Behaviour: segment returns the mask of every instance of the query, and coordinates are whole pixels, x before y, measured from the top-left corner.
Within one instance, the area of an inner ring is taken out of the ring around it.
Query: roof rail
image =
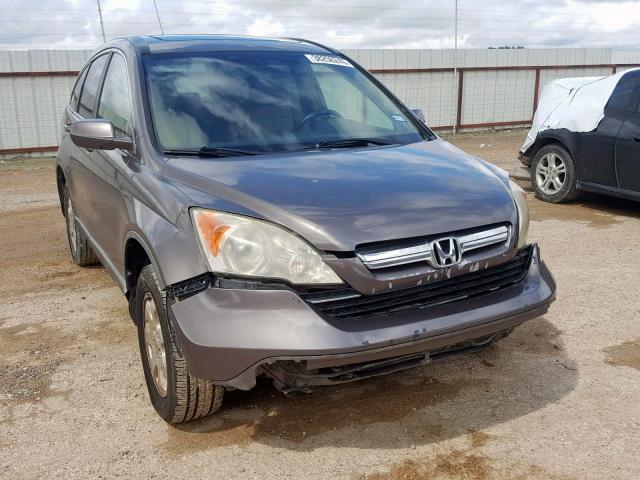
[[[340,54],[342,53],[337,50],[317,42],[301,38],[291,37],[285,37],[286,40],[290,40],[295,41],[307,43],[327,50],[335,54]]]

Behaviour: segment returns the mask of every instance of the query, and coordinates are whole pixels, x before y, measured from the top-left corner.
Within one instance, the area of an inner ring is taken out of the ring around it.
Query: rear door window
[[[114,54],[108,68],[105,79],[98,108],[98,117],[111,121],[118,136],[129,136],[132,115],[131,108],[130,95],[126,63],[122,56]]]
[[[78,113],[84,117],[92,117],[95,107],[101,79],[110,54],[106,54],[99,57],[92,62],[85,79],[78,107]]]

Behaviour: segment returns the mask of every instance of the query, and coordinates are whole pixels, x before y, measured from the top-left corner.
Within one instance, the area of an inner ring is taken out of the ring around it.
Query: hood
[[[502,222],[515,223],[518,215],[508,187],[508,178],[502,171],[465,153],[441,139],[402,146],[359,149],[340,149],[217,159],[201,158],[172,158],[164,164],[162,173],[165,178],[190,197],[196,206],[255,216],[280,224],[297,233],[321,250],[330,251],[353,251],[356,246],[368,243],[432,235]]]

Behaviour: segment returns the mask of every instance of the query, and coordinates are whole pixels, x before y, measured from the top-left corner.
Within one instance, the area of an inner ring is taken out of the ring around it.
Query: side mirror
[[[424,123],[425,122],[426,122],[425,116],[423,110],[419,108],[412,108],[411,110],[414,115],[421,121]]]
[[[101,119],[87,119],[77,121],[72,124],[70,130],[70,136],[74,144],[80,147],[89,149],[108,150],[121,149],[130,151],[133,150],[133,140],[128,137],[116,137],[114,126],[110,121]]]

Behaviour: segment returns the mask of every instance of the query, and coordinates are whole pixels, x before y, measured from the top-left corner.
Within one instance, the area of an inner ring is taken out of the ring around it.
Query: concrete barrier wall
[[[604,75],[640,64],[640,50],[625,51],[601,49],[491,50],[373,50],[345,50],[346,54],[368,69],[409,106],[423,108],[429,125],[437,130],[499,128],[526,124],[530,121],[542,86],[553,79],[566,77]],[[29,50],[25,51],[0,51],[0,156],[33,155],[50,155],[55,151],[61,132],[61,118],[77,73],[91,54],[91,50]]]

